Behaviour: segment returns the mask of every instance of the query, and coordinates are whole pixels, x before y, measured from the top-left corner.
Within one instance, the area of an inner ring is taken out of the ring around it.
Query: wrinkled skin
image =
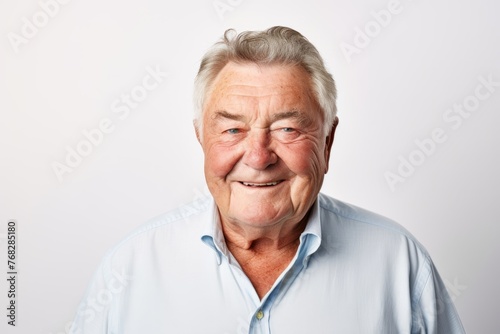
[[[213,83],[203,109],[202,131],[196,132],[205,154],[205,175],[208,186],[217,204],[225,234],[230,234],[241,242],[242,246],[250,248],[253,242],[263,238],[285,243],[289,236],[293,239],[303,230],[306,216],[319,192],[326,172],[335,128],[328,134],[323,134],[323,117],[312,92],[309,75],[302,67],[285,65],[258,65],[251,63],[238,64],[230,62],[220,72]]]

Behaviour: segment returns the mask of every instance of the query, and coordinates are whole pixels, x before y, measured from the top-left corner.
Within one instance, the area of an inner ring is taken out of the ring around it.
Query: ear
[[[201,145],[202,145],[201,136],[201,134],[199,130],[199,125],[196,123],[198,123],[197,120],[193,120],[193,124],[196,136],[197,139],[200,144]]]
[[[338,125],[339,121],[338,117],[335,117],[333,124],[328,136],[326,137],[325,150],[325,163],[326,161],[325,175],[328,171],[329,167],[329,162],[331,149],[334,141],[334,137],[337,125]]]

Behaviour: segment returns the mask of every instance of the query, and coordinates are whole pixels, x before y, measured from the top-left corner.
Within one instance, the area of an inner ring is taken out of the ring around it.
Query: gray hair
[[[194,94],[195,112],[194,122],[199,132],[202,130],[202,115],[204,104],[213,83],[219,73],[228,62],[244,63],[249,62],[260,64],[277,64],[302,66],[309,74],[311,78],[313,92],[323,114],[324,122],[324,135],[328,134],[333,125],[336,114],[336,87],[332,76],[326,69],[322,58],[316,48],[300,33],[287,27],[276,26],[263,31],[248,31],[237,34],[235,30],[231,29],[226,30],[222,39],[211,47],[203,57],[195,82]]]

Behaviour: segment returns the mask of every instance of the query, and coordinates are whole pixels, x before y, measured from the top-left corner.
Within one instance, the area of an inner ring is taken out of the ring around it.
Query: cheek
[[[291,171],[298,175],[310,176],[314,176],[319,174],[323,174],[325,165],[325,160],[321,152],[321,147],[314,143],[302,143],[299,145],[288,145],[281,155],[285,163]]]
[[[219,178],[225,178],[231,171],[238,160],[238,156],[236,150],[226,147],[222,147],[214,145],[209,147],[205,153],[205,172],[207,176]]]

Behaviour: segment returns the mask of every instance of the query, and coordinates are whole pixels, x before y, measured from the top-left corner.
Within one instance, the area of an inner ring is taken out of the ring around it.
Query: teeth
[[[273,186],[278,184],[279,182],[262,183],[254,183],[242,182],[244,185],[249,186],[254,186],[258,187],[267,186]]]

